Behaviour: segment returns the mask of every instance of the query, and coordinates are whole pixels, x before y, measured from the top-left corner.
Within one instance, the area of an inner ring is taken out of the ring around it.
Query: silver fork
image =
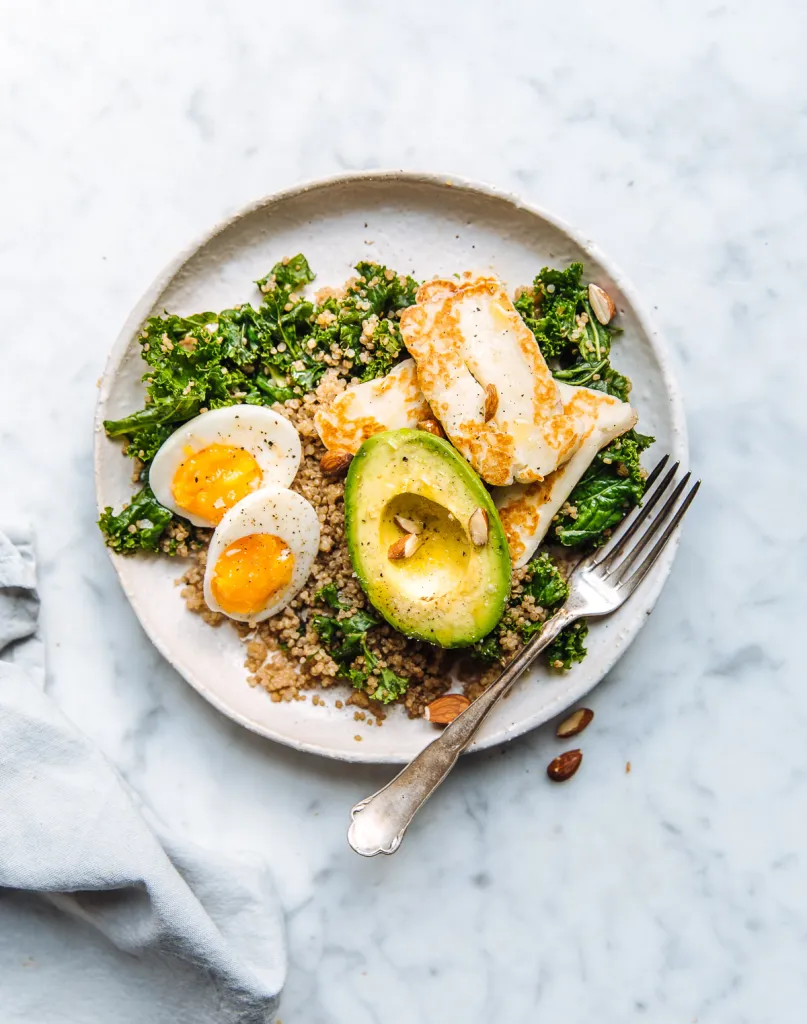
[[[651,513],[675,479],[679,466],[677,462],[664,474],[669,457],[665,455],[648,478],[643,504],[628,516],[607,547],[596,550],[577,565],[569,578],[570,592],[566,602],[491,685],[428,746],[387,785],[352,808],[348,842],[357,853],[367,857],[396,852],[415,814],[449,774],[461,754],[494,706],[538,656],[566,626],[583,617],[604,617],[619,608],[641,583],[670,539],[695,496],[700,485],[698,480],[680,501],[692,475],[688,472],[674,488],[656,515],[650,519]]]

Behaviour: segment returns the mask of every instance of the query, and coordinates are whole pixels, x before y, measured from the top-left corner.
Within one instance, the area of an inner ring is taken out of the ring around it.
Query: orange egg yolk
[[[217,559],[211,581],[211,590],[220,608],[229,614],[255,615],[264,609],[272,597],[279,594],[290,584],[294,566],[293,554],[287,544],[275,535],[258,533],[245,536],[230,544]]]
[[[172,483],[172,493],[179,507],[190,513],[215,524],[219,523],[226,511],[259,486],[262,479],[262,472],[254,457],[243,448],[218,444],[213,444],[194,453],[188,450],[186,457],[176,470]]]

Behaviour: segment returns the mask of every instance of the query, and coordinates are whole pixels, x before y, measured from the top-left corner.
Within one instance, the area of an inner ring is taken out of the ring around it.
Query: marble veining
[[[805,607],[807,481],[800,471],[807,423],[801,368],[807,205],[804,47],[807,16],[797,4],[662,3],[527,5],[514,0],[385,6],[357,0],[310,0],[306,5],[74,1],[70,6],[3,3],[0,59],[2,374],[0,469],[3,516],[31,519],[37,529],[51,691],[163,819],[200,843],[262,852],[272,865],[288,917],[290,972],[281,1012],[284,1024],[531,1024],[536,1021],[786,1024],[804,1019],[807,942],[804,803],[807,798],[807,694],[799,664]],[[548,784],[543,768],[559,748],[549,727],[466,761],[424,811],[394,858],[360,861],[344,842],[350,805],[389,778],[389,769],[326,763],[262,741],[216,714],[163,661],[139,630],[95,531],[90,444],[96,379],[125,315],[163,264],[218,217],[271,190],[326,173],[377,166],[452,171],[511,188],[583,229],[628,273],[672,346],[687,405],[694,466],[704,481],[668,585],[640,638],[589,700],[597,716],[583,739],[584,767],[568,786]]]

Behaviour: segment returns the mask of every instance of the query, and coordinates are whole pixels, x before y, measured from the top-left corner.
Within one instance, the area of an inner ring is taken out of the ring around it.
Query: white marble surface
[[[800,475],[807,420],[803,384],[807,133],[804,100],[807,16],[797,4],[666,2],[536,4],[316,2],[301,4],[74,0],[70,5],[0,2],[0,293],[3,305],[0,473],[3,513],[32,518],[38,531],[52,692],[160,814],[200,842],[262,851],[272,864],[288,915],[290,971],[281,1017],[285,1024],[526,1024],[530,1022],[796,1022],[804,1019],[807,900],[804,809],[807,798],[807,689],[798,663],[803,644],[806,486]],[[598,716],[586,736],[584,769],[568,787],[551,786],[542,770],[558,748],[548,729],[464,762],[392,859],[361,861],[344,844],[347,809],[390,773],[318,761],[250,736],[216,714],[155,654],[126,604],[95,529],[90,452],[95,382],[125,314],[160,267],[215,219],[262,193],[323,173],[376,166],[451,170],[517,190],[585,230],[631,275],[673,345],[689,411],[694,465],[704,478],[669,585],[642,636],[590,701]]]

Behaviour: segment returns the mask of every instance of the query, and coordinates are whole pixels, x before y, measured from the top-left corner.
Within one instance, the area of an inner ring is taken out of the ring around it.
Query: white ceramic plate
[[[638,307],[630,286],[598,250],[549,214],[491,188],[459,179],[399,172],[376,172],[344,176],[306,185],[261,200],[215,228],[162,273],[134,309],[114,347],[102,381],[95,430],[95,467],[98,504],[118,507],[131,496],[130,463],[103,433],[102,420],[118,417],[142,406],[144,369],[135,335],[146,316],[166,310],[181,314],[220,309],[255,297],[253,282],[281,258],[303,251],[317,275],[315,286],[343,284],[358,259],[373,259],[421,279],[472,269],[495,271],[510,288],[530,282],[540,267],[583,260],[586,276],[603,286],[615,300],[624,334],[615,345],[614,364],[633,379],[632,402],[640,411],[640,429],[657,437],[651,459],[665,452],[687,464],[687,441],[682,405],[663,342]],[[353,713],[332,706],[338,694],[331,690],[326,708],[306,702],[272,703],[264,690],[251,688],[246,681],[244,649],[231,628],[210,629],[200,618],[187,612],[175,583],[182,566],[169,558],[111,556],[121,583],[141,623],[158,649],[192,686],[222,712],[253,731],[301,750],[351,761],[407,762],[435,736],[434,728],[423,720],[411,721],[396,707],[381,728],[366,728],[353,721]],[[592,690],[637,634],[658,596],[672,564],[676,546],[672,543],[636,594],[612,617],[592,624],[585,661],[563,675],[536,668],[491,715],[469,749],[481,749],[512,738],[550,719]]]

